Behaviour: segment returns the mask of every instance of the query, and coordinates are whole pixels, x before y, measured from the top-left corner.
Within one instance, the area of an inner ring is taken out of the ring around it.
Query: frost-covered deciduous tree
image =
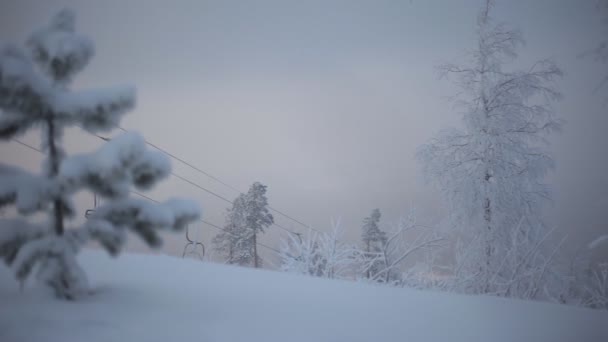
[[[487,1],[477,17],[477,41],[467,65],[444,64],[440,69],[445,76],[454,76],[461,90],[459,105],[463,108],[461,129],[445,130],[419,150],[418,156],[424,166],[425,175],[439,187],[450,205],[450,223],[460,229],[461,235],[477,239],[472,249],[474,265],[469,271],[479,274],[478,280],[485,282],[482,291],[491,292],[487,287],[491,271],[499,268],[502,262],[513,246],[513,229],[519,229],[534,246],[545,236],[547,230],[541,215],[543,204],[550,198],[549,189],[543,182],[545,176],[554,166],[553,159],[546,150],[547,135],[560,129],[561,124],[551,107],[551,102],[561,98],[553,83],[563,74],[551,60],[539,60],[526,69],[509,70],[507,65],[517,57],[516,50],[523,40],[520,33],[494,21],[490,14],[493,7],[492,1]]]
[[[227,223],[223,232],[219,233],[213,240],[216,250],[226,255],[228,264],[251,265],[256,268],[261,267],[261,261],[257,249],[257,238],[260,233],[264,233],[265,229],[274,223],[274,219],[268,208],[268,201],[266,195],[266,191],[267,187],[258,182],[254,182],[246,194],[240,194],[233,203],[233,207],[228,210],[227,217]]]
[[[123,114],[132,109],[135,103],[134,89],[118,87],[98,90],[72,90],[69,85],[73,77],[87,65],[94,52],[92,41],[75,31],[75,15],[70,10],[63,10],[53,17],[47,26],[35,32],[28,38],[26,50],[14,45],[0,46],[0,139],[8,140],[38,126],[42,131],[42,148],[46,155],[40,175],[0,163],[0,206],[14,205],[23,218],[0,220],[0,257],[13,269],[18,280],[23,284],[34,269],[40,280],[49,285],[60,298],[73,299],[89,293],[87,279],[82,268],[77,264],[76,255],[81,246],[91,240],[97,241],[112,255],[117,255],[124,245],[127,231],[132,231],[153,247],[161,245],[160,230],[180,230],[200,215],[197,203],[175,199],[159,204],[153,204],[128,197],[132,187],[142,190],[149,189],[170,173],[170,163],[164,155],[146,149],[146,143],[140,135],[129,133],[112,140],[93,153],[68,157],[62,147],[62,134],[65,127],[77,125],[91,132],[108,131],[117,125]],[[90,190],[106,200],[82,226],[70,227],[70,220],[77,214],[70,198],[82,189]],[[48,220],[39,222],[26,217],[40,211],[48,213]]]
[[[387,242],[386,232],[380,230],[379,225],[381,214],[380,209],[374,209],[369,217],[364,218],[361,237],[364,247],[365,252],[370,262],[364,273],[365,273],[366,278],[370,279],[375,278],[381,268],[385,266],[380,259],[374,256],[381,251]]]
[[[358,268],[360,263],[365,260],[364,255],[354,246],[343,242],[343,231],[341,227],[340,220],[336,222],[332,221],[332,231],[319,233],[310,231],[306,236],[297,237],[291,234],[281,242],[281,270],[288,272],[311,275],[318,277],[334,279],[345,279]]]

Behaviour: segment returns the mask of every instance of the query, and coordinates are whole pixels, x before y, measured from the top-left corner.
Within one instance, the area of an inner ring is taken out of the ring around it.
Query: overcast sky
[[[414,152],[442,127],[457,124],[459,116],[447,98],[457,91],[449,81],[438,79],[435,65],[461,60],[466,50],[474,46],[474,26],[479,0],[453,1],[110,1],[1,0],[0,5],[0,42],[22,42],[33,29],[46,23],[53,13],[66,6],[77,11],[79,31],[91,37],[96,43],[96,56],[73,86],[94,87],[128,83],[138,88],[138,107],[123,120],[123,128],[140,131],[150,141],[244,191],[254,180],[267,184],[270,205],[320,229],[328,229],[330,217],[340,217],[351,238],[358,236],[361,221],[374,208],[380,208],[385,222],[395,221],[412,206],[417,209],[419,221],[434,224],[443,216],[439,194],[424,181]],[[540,58],[553,57],[566,74],[559,86],[565,97],[554,109],[568,122],[561,134],[552,139],[558,169],[548,179],[554,190],[554,203],[546,212],[550,222],[572,237],[571,248],[608,231],[608,134],[608,108],[604,104],[608,91],[594,92],[607,67],[577,56],[597,45],[608,33],[595,7],[596,0],[499,0],[494,17],[522,30],[527,44],[521,51],[517,65],[527,65]],[[149,195],[159,199],[178,195],[200,199],[207,220],[221,225],[227,204],[173,177]],[[40,157],[15,143],[1,145],[2,160],[37,169]],[[237,193],[174,161],[174,171],[230,199]],[[88,151],[102,142],[75,129],[66,136],[67,151]],[[183,240],[181,236],[168,243],[165,252],[179,255]],[[277,216],[279,224],[301,231],[301,227]],[[93,204],[90,196],[81,195],[81,210]],[[36,133],[22,139],[37,145]],[[217,233],[211,227],[201,226],[207,236]],[[282,234],[268,231],[268,241]]]

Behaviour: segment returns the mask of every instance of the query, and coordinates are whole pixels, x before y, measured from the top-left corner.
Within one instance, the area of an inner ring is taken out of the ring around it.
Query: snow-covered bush
[[[319,277],[323,277],[326,273],[327,265],[327,260],[320,248],[319,233],[313,231],[309,229],[306,235],[298,234],[288,234],[286,238],[281,241],[280,268],[282,271]]]
[[[365,260],[365,254],[354,246],[343,242],[343,232],[339,220],[332,223],[332,228],[330,232],[314,232],[310,229],[305,236],[291,234],[281,241],[281,271],[310,275],[318,277],[334,279],[343,279],[347,278],[356,271],[362,261]]]
[[[198,204],[189,201],[174,199],[158,205],[129,197],[130,189],[148,190],[170,173],[170,163],[164,155],[147,149],[144,139],[137,134],[128,133],[107,143],[94,153],[68,157],[60,144],[64,127],[77,125],[93,133],[107,131],[115,127],[126,112],[132,109],[135,103],[135,90],[130,87],[118,87],[96,90],[70,90],[69,85],[74,76],[86,66],[94,53],[93,42],[75,31],[75,14],[68,10],[63,10],[53,17],[48,25],[32,34],[27,41],[26,49],[13,45],[0,46],[0,139],[9,140],[31,128],[38,127],[42,130],[42,148],[46,155],[40,175],[0,163],[0,207],[14,204],[19,214],[26,216],[40,211],[48,213],[48,220],[38,223],[31,222],[25,218],[0,220],[0,257],[13,269],[17,279],[23,284],[34,269],[40,279],[52,288],[59,298],[74,299],[88,293],[87,277],[75,259],[81,245],[93,240],[97,241],[112,255],[117,255],[124,245],[127,230],[133,231],[152,247],[161,245],[160,230],[180,230],[199,217]],[[85,223],[78,227],[67,227],[76,214],[71,197],[82,188],[94,192],[106,200]]]

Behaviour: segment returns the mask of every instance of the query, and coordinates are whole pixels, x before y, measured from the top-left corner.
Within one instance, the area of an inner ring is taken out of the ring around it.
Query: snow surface
[[[0,266],[0,341],[63,341],[257,341],[510,341],[608,341],[608,312],[552,304],[527,302],[488,297],[477,297],[429,292],[313,278],[305,276],[227,266],[165,256],[127,254],[115,260],[99,251],[84,251],[79,258],[97,292],[94,296],[75,303],[55,300],[42,287],[26,288],[22,294],[7,267]]]

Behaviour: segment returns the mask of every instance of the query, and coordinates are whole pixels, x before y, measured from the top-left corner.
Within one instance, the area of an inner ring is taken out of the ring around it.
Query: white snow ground
[[[79,302],[65,302],[56,300],[39,287],[28,287],[22,294],[7,267],[0,266],[0,342],[38,341],[88,341],[262,341],[266,342],[327,341],[550,341],[608,341],[608,312],[543,303],[536,303],[488,297],[476,297],[393,288],[342,281],[332,281],[282,273],[233,267],[165,256],[126,254],[114,260],[100,251],[85,251],[79,258],[98,292],[95,296]]]

